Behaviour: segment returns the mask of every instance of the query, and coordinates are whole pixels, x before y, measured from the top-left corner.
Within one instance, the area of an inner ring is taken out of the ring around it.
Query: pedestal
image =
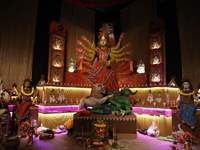
[[[103,115],[93,114],[89,116],[80,116],[74,115],[74,120],[73,135],[78,134],[90,134],[90,133],[92,126],[92,122],[97,120],[98,119],[103,119],[107,121],[108,122],[109,130],[110,133],[113,134],[113,128],[115,127],[116,134],[115,132],[114,134],[116,135],[117,139],[125,139],[136,138],[136,115],[134,114],[127,115],[123,117],[121,116],[117,117],[117,116],[111,114],[109,115]]]

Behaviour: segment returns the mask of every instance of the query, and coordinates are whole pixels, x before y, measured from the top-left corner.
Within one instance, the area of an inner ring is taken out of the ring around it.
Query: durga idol
[[[83,49],[76,48],[78,49],[76,50],[84,55],[78,56],[78,59],[83,59],[83,60],[88,62],[92,65],[91,69],[92,69],[89,73],[88,80],[93,84],[98,83],[102,84],[107,87],[108,91],[108,93],[112,93],[120,91],[119,90],[118,83],[116,73],[117,72],[113,69],[116,64],[120,62],[129,61],[130,59],[126,57],[125,56],[132,53],[129,51],[125,51],[125,48],[131,45],[132,44],[128,43],[125,46],[121,47],[121,42],[124,36],[124,33],[121,34],[118,42],[116,46],[112,44],[111,45],[110,35],[106,27],[101,27],[100,30],[98,37],[99,40],[97,46],[96,46],[89,41],[85,36],[82,36],[82,39],[86,42],[88,46],[85,46],[83,42],[79,40],[78,39],[77,43],[82,46]]]

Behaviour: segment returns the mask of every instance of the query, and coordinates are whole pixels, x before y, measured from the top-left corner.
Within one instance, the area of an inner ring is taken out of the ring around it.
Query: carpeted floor
[[[160,140],[155,137],[150,137],[150,136],[137,133],[137,138],[133,139],[122,139],[118,141],[120,146],[124,148],[101,148],[103,147],[95,148],[84,148],[80,146],[76,143],[71,141],[69,141],[70,136],[65,132],[66,133],[59,134],[55,134],[55,137],[51,139],[42,139],[42,140],[37,137],[34,137],[34,143],[32,146],[28,146],[27,143],[27,138],[24,138],[20,139],[20,144],[18,150],[92,150],[96,149],[107,150],[119,150],[117,149],[124,150],[172,150],[172,145],[176,145],[176,150],[181,150],[183,145],[184,144],[177,143],[179,144],[173,144],[173,142],[168,141]],[[200,150],[200,139],[197,139],[193,145],[194,150]],[[6,150],[1,144],[0,146],[0,150]]]

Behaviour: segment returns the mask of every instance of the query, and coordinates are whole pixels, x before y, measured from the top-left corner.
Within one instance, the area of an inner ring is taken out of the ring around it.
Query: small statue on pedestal
[[[45,76],[43,73],[41,76],[41,78],[37,85],[39,86],[43,86],[46,85]]]

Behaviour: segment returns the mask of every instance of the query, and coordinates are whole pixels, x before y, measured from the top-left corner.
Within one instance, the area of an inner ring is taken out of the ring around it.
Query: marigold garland
[[[183,93],[181,90],[180,94],[186,96],[190,96],[195,94],[195,92],[194,91],[190,93]]]
[[[25,93],[23,89],[23,86],[21,86],[21,93],[26,96],[29,96],[33,95],[34,91],[34,87],[32,87],[31,93]]]

